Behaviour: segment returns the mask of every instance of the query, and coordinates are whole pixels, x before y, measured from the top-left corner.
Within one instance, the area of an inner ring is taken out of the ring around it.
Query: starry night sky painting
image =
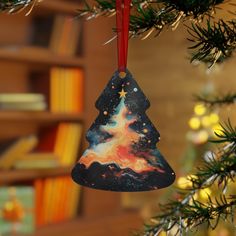
[[[88,131],[86,137],[89,143],[89,147],[85,151],[72,171],[72,177],[74,181],[81,185],[97,189],[114,191],[127,192],[143,191],[154,190],[166,187],[172,184],[175,179],[175,174],[157,148],[156,145],[160,138],[160,135],[149,119],[145,112],[149,108],[150,104],[146,97],[128,70],[123,75],[116,71],[103,92],[96,102],[96,107],[100,112],[97,118]]]

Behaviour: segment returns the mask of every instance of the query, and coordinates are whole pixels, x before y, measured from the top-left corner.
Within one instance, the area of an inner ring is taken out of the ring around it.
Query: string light
[[[206,107],[202,104],[197,104],[196,106],[195,104],[194,110],[195,114],[200,116],[205,114],[207,110]]]
[[[189,121],[189,125],[191,129],[195,130],[199,129],[201,124],[200,119],[196,117],[192,117]]]
[[[209,196],[213,193],[212,192],[210,188],[204,188],[206,189],[201,189],[199,192],[199,197],[203,200],[208,200]]]
[[[201,123],[203,127],[209,127],[211,125],[211,121],[210,116],[203,116],[201,120]]]

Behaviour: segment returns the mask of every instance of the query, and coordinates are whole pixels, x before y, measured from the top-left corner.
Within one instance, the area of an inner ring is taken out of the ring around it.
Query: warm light
[[[212,127],[213,132],[217,134],[218,135],[219,135],[223,134],[221,125],[219,124],[217,124]]]
[[[192,117],[189,121],[189,126],[193,129],[199,129],[199,128],[201,124],[199,118],[195,117]]]
[[[198,143],[203,143],[207,142],[209,136],[207,131],[205,130],[201,130],[200,132],[199,130],[198,139]]]
[[[195,104],[194,110],[195,114],[200,116],[206,113],[206,107],[202,104],[197,104],[196,106]]]
[[[201,189],[199,192],[199,194],[200,198],[204,200],[208,200],[208,197],[211,195],[212,191],[208,188],[204,188],[206,189]]]
[[[162,231],[163,232],[160,232],[159,236],[166,236],[167,235],[166,232]]]
[[[211,124],[211,120],[209,116],[204,116],[201,121],[202,125],[205,127],[209,127]]]
[[[177,184],[179,188],[185,189],[191,187],[192,187],[192,183],[189,179],[188,177],[179,177],[177,181]]]
[[[216,113],[212,113],[209,117],[210,118],[210,122],[213,124],[215,124],[219,122],[219,117]]]

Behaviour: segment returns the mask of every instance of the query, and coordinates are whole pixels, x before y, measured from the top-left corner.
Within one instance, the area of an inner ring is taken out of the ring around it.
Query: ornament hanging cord
[[[127,64],[128,45],[129,31],[129,26],[130,8],[130,4],[131,0],[116,0],[116,20],[117,36],[117,40],[118,60],[118,68],[120,72],[125,72]]]

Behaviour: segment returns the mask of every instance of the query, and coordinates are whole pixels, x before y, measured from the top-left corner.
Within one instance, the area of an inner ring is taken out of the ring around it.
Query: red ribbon
[[[131,0],[116,0],[116,18],[117,38],[118,58],[118,67],[119,71],[125,71],[127,64],[128,43],[129,31],[129,24],[130,10],[130,6]]]

